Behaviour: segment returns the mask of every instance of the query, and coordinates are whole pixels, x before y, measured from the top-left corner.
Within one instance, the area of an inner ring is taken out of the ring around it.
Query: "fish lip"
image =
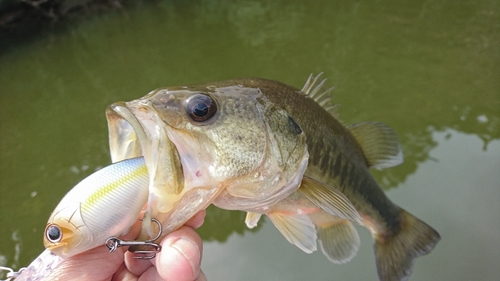
[[[121,101],[120,102],[116,102],[110,105],[106,113],[108,122],[109,137],[111,157],[113,163],[122,160],[135,157],[144,156],[145,152],[150,150],[150,146],[148,136],[143,126],[136,116],[131,111],[125,102]],[[137,152],[137,148],[140,148],[140,153]],[[139,147],[130,147],[139,145]]]
[[[160,120],[156,111],[150,103],[150,102],[139,100],[140,101],[124,102],[119,102],[113,103],[110,107],[113,112],[130,126],[132,130],[127,133],[130,134],[134,134],[133,138],[137,140],[140,145],[142,152],[140,156],[146,157],[154,153],[153,141],[159,139],[160,131],[166,129],[157,127],[164,127],[165,123]],[[122,127],[118,129],[124,129]]]
[[[161,135],[162,133],[166,135],[166,125],[159,117],[156,111],[149,101],[145,100],[137,100],[130,102],[116,102],[110,105],[107,113],[110,142],[110,150],[113,163],[114,162],[141,156],[145,158],[146,165],[150,174],[150,178],[154,178],[154,176],[157,166],[156,162],[158,158],[157,153],[164,144],[160,143]]]
[[[117,102],[110,105],[107,110],[107,114],[109,134],[110,150],[112,162],[120,161],[126,159],[138,157],[143,157],[148,171],[149,177],[150,201],[151,199],[151,192],[161,194],[168,194],[172,193],[177,194],[182,191],[183,185],[180,183],[168,184],[169,188],[163,188],[162,191],[154,191],[159,186],[166,184],[179,176],[169,177],[168,174],[175,174],[183,177],[183,167],[179,153],[177,148],[169,136],[169,131],[172,130],[171,125],[164,121],[157,109],[152,101],[146,98],[126,102]]]

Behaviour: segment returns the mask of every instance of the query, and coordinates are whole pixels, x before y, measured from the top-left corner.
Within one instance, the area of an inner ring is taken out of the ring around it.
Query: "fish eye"
[[[192,96],[187,100],[186,105],[187,105],[186,110],[188,115],[193,121],[198,122],[203,122],[208,120],[214,116],[217,111],[217,105],[214,99],[208,95],[202,94],[197,94]]]
[[[56,243],[61,241],[62,239],[62,233],[61,229],[58,225],[52,224],[46,228],[46,236],[47,240],[53,243]]]

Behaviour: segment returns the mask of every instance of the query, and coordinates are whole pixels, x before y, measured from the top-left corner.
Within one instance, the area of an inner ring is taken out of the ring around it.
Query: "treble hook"
[[[132,240],[128,241],[122,240],[116,237],[111,237],[107,239],[105,244],[108,248],[110,252],[114,252],[118,248],[124,246],[145,246],[152,247],[154,250],[140,250],[133,252],[139,255],[144,255],[142,256],[134,256],[134,258],[139,259],[151,259],[155,257],[157,253],[161,251],[161,245],[160,245],[153,242],[160,237],[162,233],[162,226],[160,222],[156,219],[152,218],[151,221],[155,222],[158,225],[159,229],[158,233],[156,237],[152,239],[144,241],[138,241]],[[150,254],[149,257],[145,255]]]

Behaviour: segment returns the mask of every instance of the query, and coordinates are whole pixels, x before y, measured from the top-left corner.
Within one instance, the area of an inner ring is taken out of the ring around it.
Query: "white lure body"
[[[75,255],[104,244],[107,238],[120,235],[126,233],[132,225],[136,222],[141,210],[147,202],[149,180],[148,171],[143,158],[139,157],[124,160],[108,166],[92,174],[80,182],[65,195],[53,212],[48,221],[45,231],[44,244],[47,249],[64,258]]]

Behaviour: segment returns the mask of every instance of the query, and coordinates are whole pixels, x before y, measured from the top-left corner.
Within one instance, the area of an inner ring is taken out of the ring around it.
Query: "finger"
[[[110,254],[106,246],[101,246],[74,256],[67,259],[51,273],[50,277],[54,280],[110,280],[113,275],[119,268],[123,261],[123,251],[119,250]],[[93,270],[88,270],[90,268]]]
[[[112,281],[136,281],[138,280],[137,276],[136,276],[129,271],[126,267],[125,264],[122,264],[115,274],[113,276],[111,280]]]
[[[200,267],[203,247],[201,237],[190,227],[183,226],[179,229],[167,235],[161,243],[162,247],[162,250],[153,261],[155,264],[159,274],[165,281],[191,281],[196,279],[200,274]]]
[[[143,273],[139,278],[138,281],[165,281],[159,274],[155,267],[151,267]]]
[[[191,227],[195,229],[201,227],[201,226],[204,222],[205,217],[206,213],[206,210],[201,210],[194,216],[185,223],[185,225]]]
[[[147,270],[151,267],[153,267],[153,262],[152,264],[151,260],[139,259],[135,258],[138,254],[131,252],[125,252],[124,262],[128,270],[133,274],[137,276],[143,275],[146,270]]]
[[[145,274],[146,270],[147,270],[154,265],[148,260],[144,260],[133,258],[137,255],[126,251],[124,261],[129,272],[137,276],[141,276],[141,275]],[[198,228],[203,224],[206,212],[203,209],[190,219],[185,225],[186,225],[192,228]],[[171,237],[175,237],[176,232],[175,232],[167,236]],[[135,225],[132,232],[135,233],[136,231],[134,231]],[[150,278],[154,277],[148,274]],[[137,229],[137,233],[140,231]],[[166,239],[167,237],[163,238]],[[126,235],[129,236],[129,234]]]
[[[139,276],[145,272],[149,267],[153,266],[149,260],[142,260],[133,258],[138,255],[127,251],[129,247],[122,247],[120,248],[124,253],[124,261],[127,271],[136,276]],[[128,233],[120,237],[121,239],[126,240],[134,240],[139,234],[141,230],[142,220],[138,220],[131,228]],[[121,280],[120,278],[116,280]]]

